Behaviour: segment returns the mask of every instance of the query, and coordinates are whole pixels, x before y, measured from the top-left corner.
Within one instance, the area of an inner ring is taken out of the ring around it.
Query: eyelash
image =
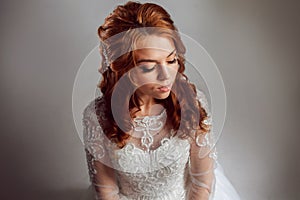
[[[144,67],[142,67],[143,72],[145,72],[145,73],[153,71],[155,69],[156,65],[155,66],[149,69],[148,69]],[[175,58],[171,61],[167,61],[168,64],[173,64],[177,62],[177,58]]]
[[[142,67],[142,71],[145,73],[153,71],[155,69],[156,65],[152,68],[150,69],[148,69],[144,67]]]
[[[177,58],[175,58],[171,61],[168,61],[168,64],[173,64],[177,62]]]

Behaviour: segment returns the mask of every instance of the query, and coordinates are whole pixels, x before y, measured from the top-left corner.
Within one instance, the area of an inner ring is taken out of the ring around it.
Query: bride
[[[83,113],[84,140],[91,185],[89,195],[85,199],[93,199],[114,200],[118,199],[139,200],[156,200],[160,199],[173,200],[185,199],[206,200],[240,200],[239,196],[232,185],[224,174],[221,165],[217,162],[216,139],[211,130],[212,120],[206,97],[203,92],[192,84],[184,73],[185,69],[185,48],[169,14],[159,5],[148,3],[143,4],[134,2],[129,2],[124,5],[118,6],[105,20],[104,24],[99,27],[98,32],[101,41],[100,50],[102,61],[99,71],[102,75],[102,80],[98,86],[102,94],[88,104]]]

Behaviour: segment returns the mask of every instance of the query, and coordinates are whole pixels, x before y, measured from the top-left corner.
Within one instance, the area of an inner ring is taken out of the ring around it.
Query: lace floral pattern
[[[143,136],[141,138],[141,144],[146,147],[146,151],[149,152],[150,150],[150,148],[153,143],[154,139],[152,133],[152,132],[156,132],[160,131],[163,127],[166,117],[166,112],[164,109],[163,112],[160,114],[156,116],[148,116],[136,118],[132,121],[134,121],[134,131],[137,132],[143,132]]]
[[[175,136],[163,137],[158,148],[151,150],[150,147],[153,143],[154,137],[150,130],[155,131],[161,130],[166,114],[165,110],[159,116],[152,116],[141,118],[137,118],[135,127],[135,131],[140,131],[144,133],[141,139],[141,144],[146,147],[146,150],[139,148],[133,143],[129,142],[121,149],[118,148],[107,139],[100,126],[95,111],[95,103],[93,100],[86,108],[83,114],[84,138],[85,150],[87,153],[87,159],[91,183],[97,187],[97,182],[94,180],[98,178],[100,173],[96,168],[94,163],[98,161],[115,169],[118,187],[116,190],[121,199],[141,199],[145,200],[156,199],[164,199],[168,200],[179,199],[187,199],[187,184],[188,176],[192,177],[191,180],[194,184],[205,187],[205,184],[201,183],[197,184],[197,179],[193,177],[193,173],[189,164],[190,156],[190,144],[188,140],[181,139]],[[212,134],[206,134],[203,138],[199,137],[196,138],[196,143],[199,148],[204,147],[213,150],[209,153],[209,157],[216,161],[217,155],[214,145],[214,139]],[[198,90],[197,97],[201,104],[208,113],[210,117],[204,123],[212,124],[207,102],[203,93]],[[105,120],[104,116],[100,113],[100,119]],[[101,101],[100,96],[96,101]],[[115,187],[108,185],[106,187]]]
[[[196,142],[199,147],[206,147],[210,150],[209,157],[215,159],[213,160],[217,160],[217,151],[215,147],[216,141],[216,137],[213,132],[209,132],[211,133],[205,135],[203,140],[202,138],[201,140],[201,136],[197,136],[196,138]],[[200,101],[201,105],[205,110],[206,111],[208,116],[207,119],[203,120],[206,125],[212,125],[212,118],[208,103],[207,99],[204,94],[203,92],[198,90],[197,93],[197,100]],[[201,155],[198,156],[201,157]]]
[[[120,191],[131,199],[156,199],[154,198],[164,199],[160,197],[166,196],[166,199],[176,199],[178,196],[178,192],[183,194],[179,195],[184,197],[184,174],[189,155],[189,145],[187,141],[181,140],[175,138],[165,139],[162,145],[149,153],[137,148],[132,144],[127,145],[124,149],[115,151],[119,158],[117,163],[122,170],[118,170],[118,174],[120,186]]]

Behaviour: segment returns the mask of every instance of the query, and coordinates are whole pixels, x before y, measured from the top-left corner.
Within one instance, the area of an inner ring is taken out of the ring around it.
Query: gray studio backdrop
[[[243,200],[299,200],[299,158],[298,152],[299,130],[299,49],[300,22],[299,11],[300,6],[297,1],[254,0],[248,1],[228,0],[224,1],[210,0],[190,0],[182,1],[166,0],[158,2],[170,12],[180,31],[190,36],[202,44],[215,61],[223,77],[227,96],[227,116],[221,139],[218,144],[219,159],[228,177]],[[1,199],[79,200],[89,186],[86,162],[82,144],[77,134],[73,120],[72,109],[72,90],[76,73],[82,61],[98,42],[96,31],[105,18],[120,1],[37,0],[17,1],[1,1],[0,11],[1,43],[1,85],[1,168]]]

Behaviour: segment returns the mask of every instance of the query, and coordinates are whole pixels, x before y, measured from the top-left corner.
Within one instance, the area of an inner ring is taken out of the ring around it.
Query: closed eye
[[[155,67],[149,68],[145,67],[147,66],[143,66],[139,67],[143,70],[141,71],[145,73],[153,71],[155,69],[156,65],[153,66]]]
[[[173,64],[177,62],[177,58],[175,58],[171,61],[167,61],[168,64]]]

